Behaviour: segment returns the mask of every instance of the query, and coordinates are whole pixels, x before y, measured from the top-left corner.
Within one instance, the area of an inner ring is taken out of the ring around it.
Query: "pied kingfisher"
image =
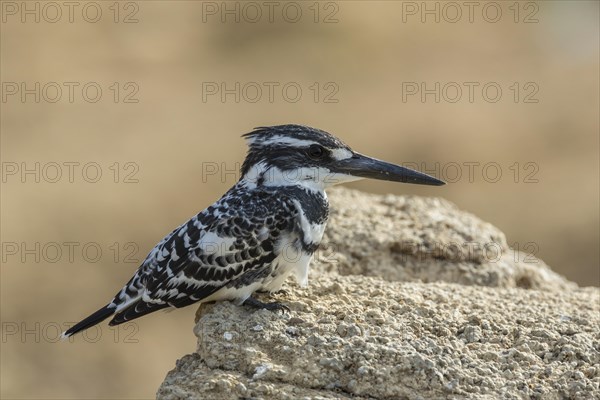
[[[112,316],[109,325],[117,325],[167,307],[180,308],[194,303],[227,300],[260,308],[286,311],[287,307],[278,303],[263,303],[250,296],[257,291],[277,292],[291,273],[303,287],[307,284],[309,263],[322,238],[328,217],[328,202],[325,189],[335,184],[366,178],[430,185],[444,185],[441,181],[425,174],[359,154],[331,134],[317,129],[298,125],[283,125],[270,127],[262,127],[244,135],[249,147],[247,155],[241,169],[241,178],[221,199],[174,230],[154,247],[133,276],[108,304],[63,333],[64,338],[86,329]]]

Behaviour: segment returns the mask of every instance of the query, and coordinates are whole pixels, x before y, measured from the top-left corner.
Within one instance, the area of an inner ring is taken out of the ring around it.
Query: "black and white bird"
[[[281,303],[263,303],[251,296],[256,291],[277,292],[292,273],[303,287],[308,281],[309,263],[323,236],[329,209],[325,189],[333,185],[365,178],[429,185],[444,185],[442,181],[422,173],[359,154],[334,136],[321,130],[299,125],[282,125],[270,127],[262,127],[244,135],[249,147],[247,155],[241,169],[241,179],[215,203],[174,230],[154,247],[133,276],[108,304],[63,333],[65,339],[112,316],[109,325],[117,325],[168,307],[181,308],[195,303],[225,300],[271,310],[288,310]]]

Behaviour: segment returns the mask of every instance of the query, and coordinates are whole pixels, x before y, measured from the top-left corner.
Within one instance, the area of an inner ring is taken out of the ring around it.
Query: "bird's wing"
[[[118,324],[166,307],[181,307],[191,304],[209,296],[238,278],[246,272],[258,270],[272,262],[280,253],[277,243],[282,233],[298,230],[297,210],[291,201],[268,193],[245,198],[225,197],[172,232],[153,249],[135,275],[114,299],[117,314],[110,324]]]

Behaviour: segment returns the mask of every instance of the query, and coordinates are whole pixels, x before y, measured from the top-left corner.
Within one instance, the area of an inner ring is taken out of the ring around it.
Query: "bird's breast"
[[[305,251],[299,244],[297,238],[295,241],[291,241],[282,244],[282,251],[273,263],[274,266],[270,281],[265,282],[265,289],[275,291],[280,289],[284,281],[290,274],[294,275],[299,284],[304,287],[308,284],[308,276],[309,266],[313,253]]]

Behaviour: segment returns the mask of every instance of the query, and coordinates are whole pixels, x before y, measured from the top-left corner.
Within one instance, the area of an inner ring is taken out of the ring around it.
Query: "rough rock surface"
[[[499,229],[469,213],[461,211],[453,204],[443,199],[411,196],[374,195],[341,188],[330,191],[331,215],[320,251],[317,253],[314,268],[316,272],[327,271],[347,275],[367,275],[395,281],[452,282],[469,285],[563,290],[576,287],[548,268],[543,261],[535,257],[536,243],[525,243],[520,246],[530,253],[518,252],[509,248],[505,235]]]
[[[159,399],[279,399],[528,398],[551,399],[574,398],[600,398],[600,290],[594,288],[581,289],[552,272],[544,263],[514,262],[502,232],[442,200],[411,197],[373,196],[341,189],[330,195],[333,209],[326,240],[335,244],[318,256],[308,289],[287,284],[288,294],[273,296],[290,307],[290,314],[251,310],[226,302],[200,307],[194,332],[198,338],[197,352],[180,359],[156,393]],[[498,243],[505,253],[492,261],[473,244],[468,252],[431,252],[436,243]],[[405,248],[407,237],[419,244]]]

